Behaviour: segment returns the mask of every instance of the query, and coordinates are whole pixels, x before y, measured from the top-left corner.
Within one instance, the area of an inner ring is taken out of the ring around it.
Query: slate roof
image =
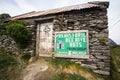
[[[33,17],[46,15],[50,14],[54,14],[68,11],[77,10],[86,9],[95,7],[99,7],[99,5],[88,3],[86,3],[84,4],[75,5],[71,6],[65,7],[53,9],[44,11],[40,11],[36,12],[35,11],[28,13],[16,16],[11,18],[11,20],[20,19],[24,18],[28,18]]]
[[[117,46],[117,43],[115,42],[110,38],[108,38],[109,45],[112,46]]]

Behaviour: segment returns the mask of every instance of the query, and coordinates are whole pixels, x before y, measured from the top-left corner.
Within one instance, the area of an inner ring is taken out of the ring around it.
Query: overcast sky
[[[108,9],[108,19],[109,25],[108,23],[109,29],[109,38],[110,38],[116,42],[118,44],[120,44],[120,12],[119,8],[120,4],[120,0],[0,0],[0,13],[8,13],[12,16],[13,16],[29,12],[34,11],[39,11],[51,9],[61,7],[73,5],[85,3],[92,1],[109,1],[110,3],[110,5]]]

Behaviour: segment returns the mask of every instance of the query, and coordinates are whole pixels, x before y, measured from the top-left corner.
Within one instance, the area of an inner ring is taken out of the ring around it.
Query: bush
[[[6,24],[0,24],[0,35],[4,35],[7,34],[6,31]]]
[[[30,33],[28,29],[25,27],[25,23],[24,22],[19,20],[14,20],[16,21],[11,21],[7,24],[6,29],[7,29],[7,33],[13,38],[20,48],[24,48],[28,46],[28,41],[30,37]]]
[[[17,59],[9,55],[3,54],[1,52],[0,57],[0,80],[15,80],[16,77],[17,79],[19,72],[20,69],[19,68],[19,62],[18,64]],[[14,76],[13,77],[13,75],[14,75]]]
[[[0,15],[0,23],[3,23],[11,17],[9,14],[5,13],[1,14]]]
[[[21,58],[24,62],[28,62],[31,57],[32,56],[28,53],[24,54],[23,54]]]

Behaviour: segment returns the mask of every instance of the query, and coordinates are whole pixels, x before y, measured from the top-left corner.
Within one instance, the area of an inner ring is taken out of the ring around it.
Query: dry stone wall
[[[3,48],[7,49],[9,51],[23,53],[21,54],[30,53],[31,55],[35,55],[35,51],[36,45],[35,46],[36,42],[36,35],[35,37],[36,33],[36,30],[34,26],[29,26],[28,28],[30,31],[31,35],[31,39],[29,40],[29,44],[27,48],[23,49],[20,49],[14,40],[15,39],[13,39],[8,35],[0,35],[0,47]]]
[[[17,47],[16,43],[10,36],[6,35],[0,35],[0,47],[5,48],[8,50],[15,52],[19,51],[19,49]]]

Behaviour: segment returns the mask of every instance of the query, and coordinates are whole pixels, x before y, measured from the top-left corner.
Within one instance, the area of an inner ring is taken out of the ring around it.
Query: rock
[[[96,59],[108,59],[108,57],[107,56],[99,55],[94,55],[98,58]]]
[[[110,75],[110,72],[101,70],[93,70],[93,72],[104,75]]]
[[[119,74],[120,73],[120,69],[118,69]]]
[[[31,63],[35,61],[36,61],[36,57],[31,57],[28,62]]]

